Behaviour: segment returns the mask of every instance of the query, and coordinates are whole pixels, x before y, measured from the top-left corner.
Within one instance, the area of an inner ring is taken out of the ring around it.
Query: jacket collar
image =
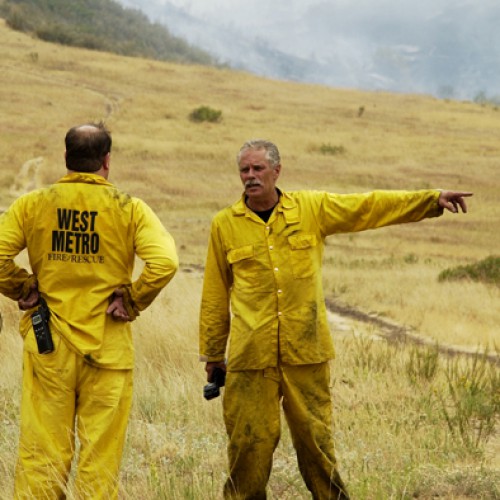
[[[284,191],[278,190],[280,195],[277,208],[277,211],[282,212],[288,225],[299,222],[300,219],[299,214],[299,208],[294,198]],[[234,216],[244,216],[250,211],[245,202],[245,195],[244,192],[242,196],[231,208]]]
[[[299,208],[295,199],[287,193],[283,192],[280,198],[280,202],[278,206],[278,211],[282,212],[285,218],[287,225],[297,223],[301,220],[300,219]]]
[[[246,214],[247,208],[248,208],[245,203],[245,194],[243,194],[241,198],[235,203],[233,204],[231,208],[234,215],[238,216],[242,216]]]
[[[75,172],[66,175],[58,180],[57,183],[77,183],[96,184],[101,185],[112,186],[112,184],[106,179],[100,175],[95,174],[91,173]]]

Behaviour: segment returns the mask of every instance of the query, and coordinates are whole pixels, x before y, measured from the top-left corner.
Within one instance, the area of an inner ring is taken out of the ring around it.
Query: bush
[[[459,266],[451,269],[447,269],[441,272],[438,277],[438,281],[454,281],[466,279],[478,282],[493,284],[500,286],[500,257],[491,256],[474,264],[463,266]]]
[[[190,120],[197,122],[202,122],[206,121],[211,122],[218,122],[221,120],[222,112],[221,110],[217,110],[213,109],[208,106],[200,106],[200,107],[192,111],[190,115]]]
[[[8,6],[2,8],[1,12],[5,19],[8,26],[13,29],[19,31],[27,32],[33,29],[33,25],[30,19],[23,10],[21,6]]]
[[[335,155],[344,154],[345,150],[344,146],[340,145],[339,146],[335,145],[332,145],[328,143],[329,144],[322,144],[318,149],[321,154],[328,155]]]
[[[36,36],[41,39],[49,42],[58,43],[64,45],[74,45],[75,38],[74,34],[72,30],[61,25],[55,24],[53,25],[43,26],[36,30]]]

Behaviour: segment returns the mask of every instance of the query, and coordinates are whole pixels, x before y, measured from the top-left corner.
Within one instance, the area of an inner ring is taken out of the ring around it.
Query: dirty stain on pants
[[[337,471],[332,432],[332,404],[330,390],[330,368],[328,362],[309,365],[281,365],[277,368],[228,372],[224,397],[224,418],[229,439],[228,447],[229,477],[224,487],[224,498],[260,500],[266,498],[266,486],[271,473],[273,454],[280,438],[280,405],[281,401],[296,451],[300,472],[313,498],[319,500],[348,498],[346,489]]]

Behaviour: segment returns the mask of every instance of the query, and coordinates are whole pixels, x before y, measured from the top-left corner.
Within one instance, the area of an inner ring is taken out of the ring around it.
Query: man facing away
[[[153,212],[142,200],[128,196],[109,183],[111,136],[103,124],[86,124],[69,129],[65,137],[67,174],[52,186],[21,196],[0,218],[0,292],[18,302],[26,312],[20,322],[20,331],[24,340],[20,443],[15,482],[15,498],[65,498],[68,475],[75,450],[75,434],[80,444],[79,457],[75,480],[76,492],[79,498],[117,498],[119,469],[132,398],[133,343],[130,322],[151,303],[176,272],[178,261],[174,241]],[[13,258],[27,247],[32,274],[16,265]],[[33,331],[45,322],[30,316],[38,311],[45,311],[52,342],[46,340],[48,333],[43,328],[37,337]],[[144,263],[144,269],[134,282],[131,278],[136,254]]]
[[[228,438],[229,477],[224,486],[224,498],[264,499],[272,465],[272,457],[280,437],[280,400],[283,407],[297,455],[299,468],[307,487],[315,499],[348,499],[347,490],[337,470],[332,433],[332,407],[329,362],[335,354],[328,326],[322,286],[321,268],[325,237],[333,234],[359,231],[440,216],[445,208],[456,214],[459,206],[466,213],[464,198],[472,193],[433,190],[411,191],[376,191],[371,193],[342,195],[316,191],[283,192],[275,186],[282,167],[279,152],[273,143],[258,139],[244,143],[237,158],[244,194],[235,204],[219,212],[213,219],[206,262],[200,317],[200,359],[206,362],[207,379],[211,382],[216,368],[228,370],[222,407]]]

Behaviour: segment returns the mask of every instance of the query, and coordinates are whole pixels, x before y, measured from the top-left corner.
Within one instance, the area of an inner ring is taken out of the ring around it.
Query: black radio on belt
[[[49,320],[50,312],[44,299],[40,297],[39,304],[39,308],[31,315],[31,319],[37,344],[39,354],[47,354],[54,351],[54,347],[51,334],[49,327]]]

